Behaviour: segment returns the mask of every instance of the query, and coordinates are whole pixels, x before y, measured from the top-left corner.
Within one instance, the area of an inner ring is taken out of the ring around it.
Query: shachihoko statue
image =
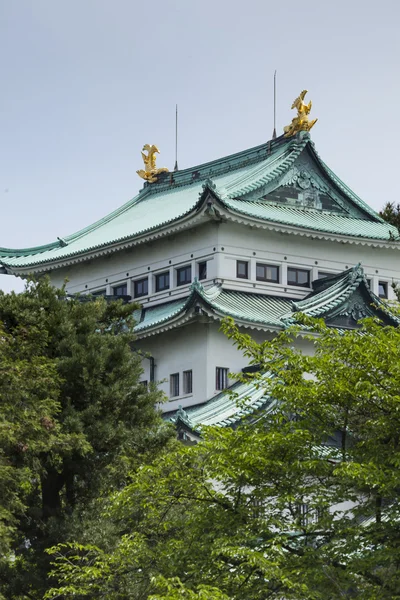
[[[311,100],[308,104],[304,104],[304,98],[307,93],[307,90],[303,90],[300,94],[298,98],[296,98],[291,107],[291,109],[297,109],[297,116],[293,118],[291,124],[284,127],[284,137],[290,137],[294,135],[300,131],[309,131],[319,119],[315,119],[309,122],[308,116],[311,110],[312,104]]]
[[[168,168],[161,168],[157,169],[156,164],[156,154],[160,152],[157,146],[153,145],[145,144],[141,152],[145,168],[144,170],[138,170],[137,173],[140,177],[144,179],[150,183],[157,182],[157,175],[163,172],[168,172]],[[147,155],[143,152],[147,151]]]

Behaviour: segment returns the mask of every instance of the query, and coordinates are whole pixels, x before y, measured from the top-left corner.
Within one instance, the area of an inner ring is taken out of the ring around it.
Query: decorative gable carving
[[[332,183],[306,151],[303,151],[288,171],[276,177],[267,184],[261,185],[247,194],[240,196],[244,200],[253,200],[266,202],[282,206],[303,208],[359,218],[366,218],[364,214]]]

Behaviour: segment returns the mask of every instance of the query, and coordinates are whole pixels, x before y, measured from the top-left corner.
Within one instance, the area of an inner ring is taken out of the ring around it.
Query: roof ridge
[[[293,138],[286,138],[282,135],[274,140],[269,140],[259,145],[203,163],[180,170],[166,173],[161,176],[157,182],[151,184],[145,183],[143,189],[149,190],[151,194],[156,194],[167,189],[172,185],[174,190],[178,187],[188,185],[195,181],[201,181],[205,179],[223,175],[228,172],[238,170],[252,163],[261,162],[264,158],[268,158],[276,152],[281,146],[288,147],[297,141]]]
[[[279,165],[270,172],[256,180],[238,189],[236,189],[234,193],[229,194],[229,188],[233,188],[239,184],[240,184],[240,177],[238,181],[234,181],[226,188],[229,196],[233,198],[250,193],[261,187],[266,185],[278,177],[292,165],[309,142],[311,137],[307,136],[304,136],[299,140],[292,140],[292,145],[284,149],[284,152],[276,157],[272,164],[281,160],[286,153],[287,155]],[[251,174],[247,174],[241,178],[245,181],[255,177],[257,173]],[[268,158],[259,165],[259,171],[263,170],[264,164],[266,161],[271,162]]]

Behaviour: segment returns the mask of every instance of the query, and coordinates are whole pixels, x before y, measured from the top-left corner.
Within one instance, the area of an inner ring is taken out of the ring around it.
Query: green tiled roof
[[[383,240],[390,240],[390,232],[392,232],[393,239],[399,235],[392,226],[385,222],[379,222],[353,218],[330,213],[320,212],[316,210],[304,209],[294,207],[273,205],[259,202],[239,200],[227,200],[226,203],[228,207],[242,214],[264,220],[296,227],[301,227],[310,230],[334,234],[338,234],[360,238]]]
[[[170,320],[183,311],[187,304],[187,298],[175,301],[169,302],[150,308],[144,308],[135,312],[134,317],[137,323],[135,327],[136,334],[140,332],[156,325],[160,325]]]
[[[226,212],[233,212],[252,218],[307,230],[391,242],[397,237],[397,230],[385,222],[347,187],[336,176],[320,159],[308,134],[303,132],[292,139],[281,137],[251,149],[198,166],[176,172],[163,174],[156,183],[146,184],[136,197],[102,219],[80,231],[47,245],[17,250],[0,248],[0,263],[11,273],[13,269],[30,270],[48,265],[55,265],[92,252],[135,240],[172,224],[189,215],[195,215],[210,192]],[[325,179],[346,198],[359,218],[314,210],[272,204],[261,199],[252,200],[246,199],[246,194],[279,185],[280,178],[291,171],[296,161],[304,151],[323,174]]]
[[[165,303],[154,307],[146,306],[136,314],[137,323],[135,330],[139,336],[151,331],[156,333],[159,328],[188,315],[194,306],[202,306],[206,313],[218,319],[230,316],[240,323],[262,328],[282,329],[295,322],[299,313],[314,317],[324,318],[331,321],[338,316],[352,316],[355,325],[357,320],[367,315],[377,314],[392,325],[398,325],[400,321],[381,300],[371,292],[360,264],[342,273],[313,282],[313,290],[304,300],[296,301],[291,299],[250,292],[241,292],[226,290],[219,286],[214,286],[206,291],[197,280],[192,284],[190,295],[183,299]]]
[[[292,306],[292,314],[283,316],[282,321],[288,323],[296,321],[296,313],[301,313],[314,318],[323,318],[331,320],[340,315],[346,316],[355,310],[359,318],[377,314],[393,325],[398,325],[400,321],[390,310],[384,302],[371,291],[362,267],[358,264],[342,273],[324,278],[313,282],[314,291],[301,301],[293,301]]]
[[[176,424],[182,423],[190,429],[197,432],[201,426],[217,426],[226,427],[233,426],[243,420],[251,416],[255,416],[258,411],[262,410],[264,414],[273,411],[276,405],[276,401],[271,400],[262,384],[262,380],[257,383],[251,380],[245,383],[241,382],[236,383],[228,389],[218,394],[203,404],[188,408],[184,410],[181,408],[169,419]]]
[[[174,301],[153,307],[146,306],[135,315],[138,323],[134,329],[139,336],[149,330],[160,327],[180,317],[186,315],[191,308],[197,304],[201,304],[211,313],[218,317],[230,316],[243,322],[279,328],[284,325],[280,318],[291,310],[292,300],[285,298],[268,296],[259,294],[225,290],[218,286],[206,290],[196,281],[192,286],[190,295],[182,300]]]

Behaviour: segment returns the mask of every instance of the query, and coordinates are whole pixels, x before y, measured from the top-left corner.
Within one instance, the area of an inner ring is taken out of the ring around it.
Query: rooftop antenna
[[[276,139],[277,135],[276,134],[276,75],[277,71],[275,69],[274,76],[274,127],[272,137],[272,139]]]
[[[178,106],[176,103],[176,114],[175,133],[175,162],[174,171],[178,171],[178,163],[177,159],[178,145]]]

